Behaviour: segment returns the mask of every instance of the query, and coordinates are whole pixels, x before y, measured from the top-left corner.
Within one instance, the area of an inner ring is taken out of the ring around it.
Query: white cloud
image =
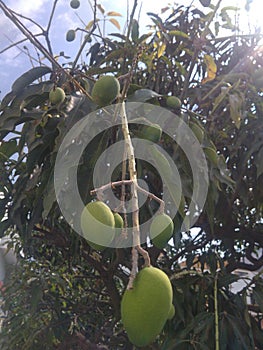
[[[10,0],[12,1],[7,1],[7,6],[8,6],[13,10],[24,15],[25,16],[30,16],[30,18],[34,18],[36,14],[37,15],[42,12],[42,13],[45,12],[46,8],[46,4],[48,4],[52,5],[52,1],[48,0],[35,0],[31,1],[27,0]]]

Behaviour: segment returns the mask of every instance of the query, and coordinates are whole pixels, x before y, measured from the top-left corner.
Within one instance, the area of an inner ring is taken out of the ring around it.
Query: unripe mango
[[[112,215],[114,216],[115,224],[115,228],[118,229],[122,229],[124,226],[124,222],[122,216],[118,213],[116,212]],[[116,230],[117,232],[120,230]]]
[[[154,341],[163,328],[168,318],[172,303],[173,292],[169,277],[161,270],[152,266],[150,267],[146,267],[139,271],[134,280],[133,289],[126,290],[121,301],[121,315],[123,324],[131,343],[139,347],[148,345]]]
[[[71,0],[70,5],[73,9],[77,9],[80,5],[80,1],[78,0]]]
[[[174,225],[172,220],[167,214],[163,213],[154,217],[151,223],[150,228],[150,238],[151,238],[154,245],[159,248],[162,249],[166,246],[169,240],[172,236],[174,229]]]
[[[51,104],[55,105],[61,103],[65,100],[65,93],[63,89],[59,87],[57,87],[55,88],[50,90],[49,95],[49,99],[51,103]]]
[[[178,109],[181,108],[181,104],[182,104],[180,99],[178,97],[174,96],[168,96],[166,100],[166,102],[167,106],[174,109]]]
[[[143,137],[148,140],[154,142],[154,143],[159,141],[161,137],[162,133],[162,131],[161,127],[157,124],[151,124],[153,125],[149,125],[142,128]]]
[[[102,250],[109,246],[113,240],[115,235],[115,223],[114,216],[111,210],[104,202],[100,201],[97,201],[88,203],[82,212],[81,217],[81,227],[84,237],[93,248],[98,250]]]
[[[102,107],[108,105],[116,99],[120,92],[120,86],[119,82],[115,77],[111,76],[102,76],[94,85],[91,93],[93,100],[98,106]]]
[[[76,33],[75,30],[71,30],[73,29],[69,30],[68,31],[66,35],[66,39],[69,43],[70,42],[74,41],[76,37]]]

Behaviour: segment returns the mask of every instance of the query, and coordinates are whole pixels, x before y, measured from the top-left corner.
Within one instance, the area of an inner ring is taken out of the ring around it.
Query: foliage
[[[131,268],[130,249],[107,249],[100,253],[94,250],[70,228],[62,216],[54,192],[54,165],[59,147],[67,131],[89,113],[98,110],[89,93],[98,77],[107,73],[116,76],[124,89],[127,76],[131,79],[126,100],[153,103],[169,109],[165,100],[170,94],[179,97],[182,102],[182,109],[174,110],[194,131],[206,155],[209,169],[209,190],[205,207],[196,224],[200,231],[196,236],[175,230],[173,237],[174,245],[168,245],[163,251],[151,245],[147,247],[153,265],[161,268],[171,277],[174,293],[175,317],[167,323],[163,332],[150,349],[216,349],[216,317],[218,317],[220,349],[259,349],[263,342],[261,329],[263,284],[259,273],[239,293],[233,294],[230,287],[239,277],[232,272],[238,268],[257,272],[263,265],[262,205],[263,201],[262,79],[263,65],[258,35],[233,35],[218,37],[218,30],[222,27],[231,31],[236,30],[229,15],[230,8],[220,9],[205,1],[201,1],[208,11],[185,7],[164,8],[162,16],[149,12],[152,23],[149,33],[141,33],[138,21],[132,16],[126,34],[114,33],[102,36],[94,8],[94,18],[83,31],[87,34],[74,60],[58,66],[51,53],[47,54],[50,64],[34,68],[19,77],[1,103],[0,120],[1,217],[0,236],[11,232],[11,242],[20,257],[20,264],[5,291],[5,309],[9,311],[3,328],[2,349],[86,349],[91,348],[132,349],[120,321],[120,299],[128,281],[127,271]],[[83,154],[78,169],[79,190],[85,204],[91,200],[93,167],[100,155],[110,144],[123,139],[120,130],[108,130],[94,138]],[[190,203],[193,187],[192,173],[184,153],[176,147],[167,135],[163,135],[158,144],[168,152],[180,171],[183,191],[178,215],[173,219],[175,224],[183,219]],[[161,176],[148,162],[137,161],[138,174],[144,174],[151,192],[160,197],[163,191]],[[49,92],[55,86],[62,87],[66,94],[65,102],[52,106],[48,100]],[[150,202],[140,210],[140,220],[147,220],[157,208]],[[118,14],[111,11],[104,15],[105,10],[98,5],[105,22],[107,18],[118,28],[119,22],[112,21]],[[166,163],[153,146],[152,157],[164,168]],[[248,305],[247,295],[252,295],[257,305]],[[117,168],[112,181],[121,180],[120,172]],[[78,59],[89,43],[84,62]],[[133,135],[140,133],[132,123],[130,127]],[[183,269],[178,262],[186,259],[187,269]],[[221,22],[215,19],[216,12],[220,14]],[[69,148],[72,153],[75,149],[73,143]]]

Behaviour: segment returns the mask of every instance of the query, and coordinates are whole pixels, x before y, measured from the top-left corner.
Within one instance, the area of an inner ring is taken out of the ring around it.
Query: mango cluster
[[[123,227],[123,220],[120,214],[112,212],[110,208],[102,201],[95,201],[87,204],[83,210],[81,216],[80,221],[82,232],[84,237],[88,242],[91,247],[97,250],[101,251],[110,246],[113,241],[120,230],[119,229]]]

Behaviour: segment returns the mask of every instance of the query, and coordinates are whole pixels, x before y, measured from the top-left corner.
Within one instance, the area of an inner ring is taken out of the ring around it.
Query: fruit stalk
[[[140,233],[139,216],[138,193],[137,173],[135,159],[134,150],[129,132],[127,116],[126,115],[125,102],[122,102],[121,107],[122,129],[125,141],[125,146],[128,157],[128,167],[130,179],[132,182],[131,186],[132,202],[132,208],[133,230],[133,239],[132,262],[132,268],[128,285],[127,289],[132,289],[134,279],[138,270],[138,252],[144,257],[145,266],[150,266],[150,259],[147,251],[141,248],[140,241]]]
[[[123,179],[123,180],[112,182],[104,185],[98,188],[95,188],[92,190],[90,192],[91,195],[97,195],[98,193],[102,193],[106,190],[110,188],[114,188],[118,186],[124,186],[124,191],[125,189],[125,185],[130,185],[130,187],[133,183],[133,180],[127,180]],[[164,212],[164,206],[165,204],[163,200],[152,193],[139,186],[137,182],[136,186],[137,190],[146,195],[151,199],[154,200],[160,204],[159,212],[162,213]],[[122,172],[125,173],[125,169],[124,168]],[[124,198],[122,200],[124,203]],[[121,209],[123,210],[123,206]]]

